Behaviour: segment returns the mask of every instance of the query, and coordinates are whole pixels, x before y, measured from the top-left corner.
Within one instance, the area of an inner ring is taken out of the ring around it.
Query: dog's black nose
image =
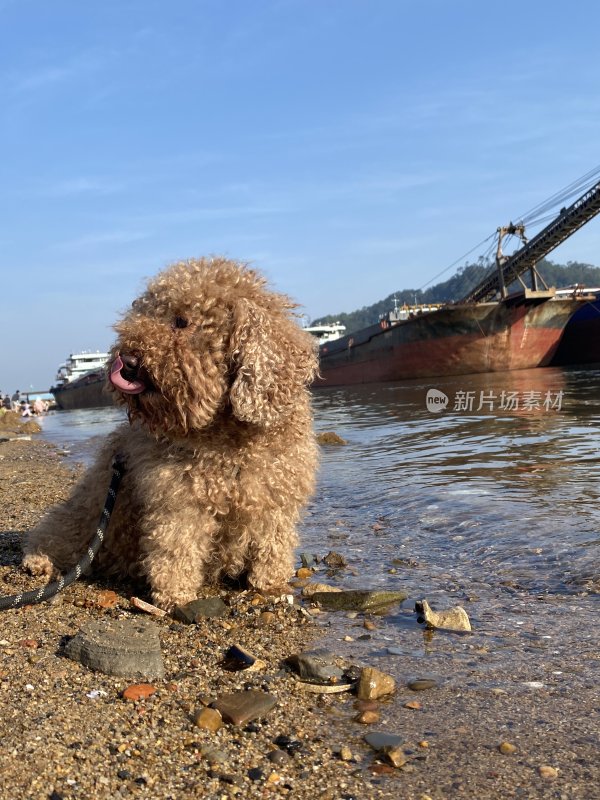
[[[120,357],[123,364],[123,370],[131,377],[137,375],[140,363],[139,357],[132,353],[121,353]]]

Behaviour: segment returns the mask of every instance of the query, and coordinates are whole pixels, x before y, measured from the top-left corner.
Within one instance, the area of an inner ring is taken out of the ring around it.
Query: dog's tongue
[[[146,389],[146,384],[140,380],[128,381],[122,376],[121,371],[124,365],[120,356],[117,356],[112,365],[110,373],[110,382],[120,391],[127,394],[138,394],[142,392]]]

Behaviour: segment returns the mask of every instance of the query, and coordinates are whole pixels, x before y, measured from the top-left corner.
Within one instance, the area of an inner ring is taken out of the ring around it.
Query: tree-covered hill
[[[458,270],[456,274],[448,280],[437,284],[423,291],[418,289],[409,289],[399,290],[373,304],[351,312],[340,312],[324,316],[311,322],[312,325],[339,322],[345,325],[348,333],[378,322],[381,316],[394,308],[394,300],[403,305],[450,302],[458,300],[469,293],[491,269],[490,265],[474,264],[467,264]],[[579,262],[569,262],[564,266],[545,259],[538,263],[538,270],[548,285],[558,288],[563,288],[577,283],[592,287],[600,287],[600,268]],[[524,277],[526,284],[528,275]]]

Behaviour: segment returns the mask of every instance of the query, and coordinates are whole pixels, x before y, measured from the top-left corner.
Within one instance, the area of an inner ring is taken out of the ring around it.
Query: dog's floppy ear
[[[298,393],[314,378],[317,368],[317,355],[313,337],[303,331],[286,312],[267,310],[245,299],[239,305],[235,312],[235,321],[231,341],[233,380],[229,393],[231,407],[234,414],[239,420],[267,427],[293,411],[296,406]]]

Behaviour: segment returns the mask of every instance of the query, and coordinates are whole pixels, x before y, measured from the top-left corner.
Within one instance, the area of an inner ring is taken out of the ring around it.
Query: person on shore
[[[8,411],[12,409],[12,406],[11,399],[8,393],[3,397],[2,402],[2,406],[4,409]]]
[[[15,411],[19,411],[20,405],[20,390],[17,389],[11,398],[12,405],[12,409]]]
[[[32,410],[30,404],[26,400],[22,400],[20,404],[21,414],[22,417],[32,417]]]
[[[45,413],[46,407],[44,402],[41,398],[37,397],[33,403],[33,413],[36,415],[41,415]]]

